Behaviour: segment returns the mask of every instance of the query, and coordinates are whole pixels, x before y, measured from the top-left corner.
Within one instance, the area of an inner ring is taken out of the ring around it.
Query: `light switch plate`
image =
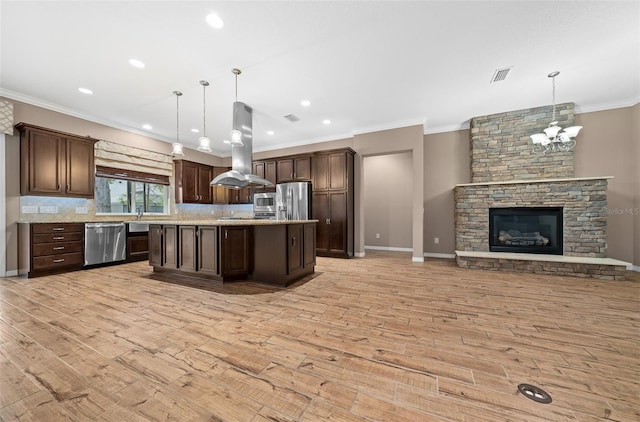
[[[21,209],[22,213],[25,214],[37,214],[38,212],[38,206],[22,206]]]
[[[57,213],[58,211],[58,207],[56,206],[40,206],[39,208],[39,212],[42,213]]]
[[[75,213],[78,214],[87,214],[88,212],[88,208],[86,207],[75,207]]]

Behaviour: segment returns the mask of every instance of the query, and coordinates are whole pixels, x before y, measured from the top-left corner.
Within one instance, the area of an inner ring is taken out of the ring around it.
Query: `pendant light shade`
[[[183,145],[179,141],[179,97],[182,96],[182,92],[178,91],[173,91],[173,94],[176,95],[176,142],[172,144],[173,148],[172,153],[175,156],[184,156]]]
[[[200,83],[203,87],[203,136],[199,138],[199,145],[197,149],[199,151],[211,153],[212,152],[210,144],[210,139],[206,135],[206,87],[210,84],[206,81],[201,79]]]

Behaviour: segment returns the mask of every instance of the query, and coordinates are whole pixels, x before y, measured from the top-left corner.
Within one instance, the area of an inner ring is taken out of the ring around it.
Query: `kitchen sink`
[[[145,222],[128,222],[128,231],[131,232],[148,232],[149,230],[149,224]]]

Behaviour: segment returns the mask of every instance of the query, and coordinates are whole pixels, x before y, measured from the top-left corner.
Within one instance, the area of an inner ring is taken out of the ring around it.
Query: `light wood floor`
[[[319,258],[315,275],[286,289],[243,282],[229,284],[194,282],[154,275],[144,262],[27,280],[19,278],[0,279],[0,420],[67,421],[182,421],[443,421],[640,421],[640,274],[632,273],[626,282],[457,269],[451,260],[428,260],[424,263],[412,263],[409,254],[367,251],[367,258],[346,260]],[[519,383],[535,384],[553,396],[552,404],[535,403],[516,391]]]

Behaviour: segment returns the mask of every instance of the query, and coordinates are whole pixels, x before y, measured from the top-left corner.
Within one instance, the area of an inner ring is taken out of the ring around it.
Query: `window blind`
[[[151,183],[165,185],[170,185],[169,176],[151,174],[137,171],[112,168],[101,166],[96,166],[96,177],[105,177],[114,179],[118,179],[137,182]]]
[[[95,161],[96,166],[121,170],[125,170],[129,172],[140,173],[150,175],[171,177],[173,170],[173,164],[171,156],[111,142],[103,140],[96,142],[94,149]]]

